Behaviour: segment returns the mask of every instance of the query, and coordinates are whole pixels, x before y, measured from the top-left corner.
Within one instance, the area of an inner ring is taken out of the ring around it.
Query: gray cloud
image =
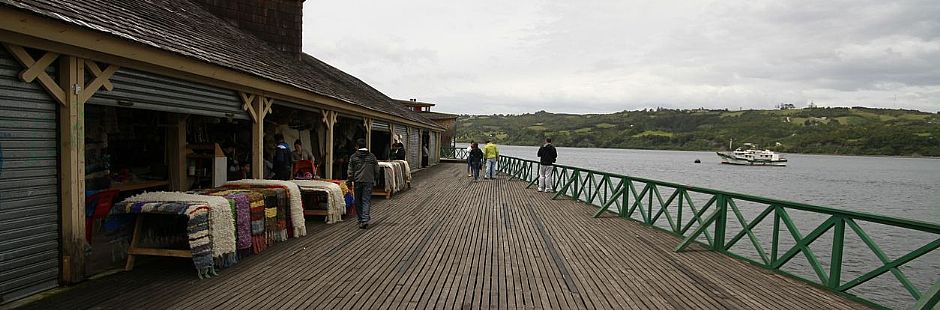
[[[665,1],[647,2],[586,0],[582,1],[517,0],[508,2],[491,0],[451,3],[431,1],[387,2],[355,1],[333,2],[305,1],[304,50],[370,83],[393,98],[413,98],[438,103],[437,110],[458,113],[522,113],[542,110],[579,113],[599,113],[659,106],[677,108],[769,108],[782,101],[802,105],[811,100],[820,105],[897,107],[933,111],[940,109],[940,1]]]

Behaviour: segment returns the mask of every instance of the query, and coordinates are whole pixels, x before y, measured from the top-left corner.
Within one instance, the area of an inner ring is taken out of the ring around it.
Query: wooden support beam
[[[240,93],[243,104],[243,109],[248,111],[253,120],[252,133],[252,147],[251,151],[252,157],[252,178],[257,179],[263,179],[264,164],[263,155],[264,150],[263,146],[264,132],[263,124],[265,116],[272,112],[273,99],[261,95]]]
[[[113,85],[109,80],[114,73],[116,73],[119,67],[115,65],[110,65],[103,71],[100,70],[95,62],[87,60],[83,62],[85,63],[94,78],[91,82],[81,89],[79,100],[83,104],[93,96],[97,92],[99,88],[104,87],[109,91],[113,89]]]
[[[73,90],[64,93],[64,105],[59,109],[60,153],[60,179],[62,268],[61,279],[63,283],[75,283],[83,280],[85,275],[85,250],[88,245],[85,239],[85,201],[84,116],[84,105],[80,99],[81,92],[79,87],[84,84],[84,67],[82,59],[67,55],[60,60],[60,75],[58,89]]]
[[[335,111],[327,110],[323,110],[322,114],[323,116],[322,120],[326,126],[327,130],[326,137],[326,152],[325,156],[326,162],[326,173],[325,177],[328,179],[334,179],[333,170],[333,163],[335,162],[333,146],[334,148],[334,127],[337,120],[337,114]]]
[[[366,141],[366,147],[370,150],[372,150],[371,143],[371,136],[373,123],[373,119],[369,118],[364,118],[363,121],[365,127],[366,133],[365,139]]]
[[[5,43],[3,44],[17,60],[26,68],[18,77],[25,82],[30,83],[37,79],[40,81],[40,85],[58,102],[63,105],[67,105],[66,93],[72,86],[59,83],[52,79],[45,70],[54,60],[58,58],[59,54],[50,52],[45,53],[38,62],[21,46]],[[85,85],[83,84],[71,84],[74,85]]]
[[[175,191],[183,191],[188,190],[188,183],[186,171],[187,166],[186,149],[187,115],[172,114],[169,121],[172,125],[166,128],[166,135],[167,139],[166,143],[169,174],[169,189]]]

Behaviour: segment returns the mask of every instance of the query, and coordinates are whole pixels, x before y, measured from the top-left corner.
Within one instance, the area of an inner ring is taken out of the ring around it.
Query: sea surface
[[[789,161],[788,167],[770,167],[723,165],[714,152],[638,150],[558,147],[558,164],[587,168],[594,170],[746,194],[891,217],[940,224],[940,159],[784,154]],[[892,260],[935,240],[940,236],[867,222],[859,222],[861,227]],[[848,292],[893,308],[906,308],[913,304],[913,298],[892,273],[888,272]],[[846,229],[842,284],[883,265],[880,260],[850,228]],[[940,281],[940,250],[935,250],[899,268],[921,292],[925,293],[935,281]],[[789,212],[801,235],[806,236],[829,215],[793,210]],[[832,228],[809,247],[823,266],[823,273],[828,275],[831,253]],[[782,270],[819,282],[818,277],[809,264],[805,254],[799,253]],[[772,242],[773,216],[768,216],[754,231],[764,252],[769,255]],[[520,146],[500,146],[500,154],[535,160],[538,147]],[[744,237],[730,251],[760,261],[756,247]],[[736,201],[745,219],[749,221],[768,206],[744,201]],[[794,239],[781,223],[780,255],[791,247]],[[692,200],[699,208],[707,202],[709,196],[693,195]],[[729,227],[736,227],[735,233],[742,229],[733,214],[729,214]],[[673,192],[670,188],[660,188],[664,201]],[[658,226],[668,227],[664,219],[660,219]]]

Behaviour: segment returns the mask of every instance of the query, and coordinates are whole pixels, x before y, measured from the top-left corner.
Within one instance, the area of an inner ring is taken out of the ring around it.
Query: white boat
[[[761,149],[755,144],[749,143],[745,143],[743,146],[736,149],[732,152],[716,152],[721,158],[723,164],[762,166],[786,166],[788,161],[779,154],[769,150]]]

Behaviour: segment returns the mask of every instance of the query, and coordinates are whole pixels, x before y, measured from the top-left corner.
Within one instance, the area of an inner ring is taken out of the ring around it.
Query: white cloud
[[[437,111],[464,113],[521,113],[541,110],[582,113],[598,113],[659,106],[682,108],[769,108],[780,102],[804,103],[811,100],[821,105],[898,107],[934,111],[940,110],[940,19],[940,1],[662,1],[650,2],[616,1],[483,0],[462,2],[418,1],[335,1],[309,0],[305,2],[304,50],[366,81],[393,98],[414,98],[437,103]]]

